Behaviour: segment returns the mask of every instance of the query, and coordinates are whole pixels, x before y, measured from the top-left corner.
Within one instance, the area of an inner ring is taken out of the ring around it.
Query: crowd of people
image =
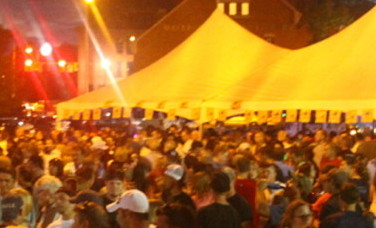
[[[172,125],[168,129],[148,128],[131,133],[107,128],[93,131],[73,130],[62,131],[54,130],[46,132],[18,129],[13,133],[0,131],[0,227],[65,228],[224,228],[310,228],[342,228],[346,227],[369,228],[373,226],[376,209],[376,143],[371,134],[358,133],[352,136],[346,131],[336,134],[321,129],[311,134],[301,134],[291,137],[286,130],[271,131],[235,129],[220,132],[213,129],[207,129],[203,131]]]

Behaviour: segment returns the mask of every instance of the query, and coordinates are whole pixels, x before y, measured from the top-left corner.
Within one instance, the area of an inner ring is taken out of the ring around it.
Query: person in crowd
[[[197,222],[198,228],[241,228],[241,223],[238,212],[231,206],[227,200],[227,197],[230,190],[230,180],[226,174],[222,172],[218,172],[213,175],[211,182],[211,186],[215,195],[215,202],[197,211]]]
[[[300,200],[295,200],[289,204],[285,212],[284,212],[282,220],[280,226],[282,228],[308,228],[312,227],[313,217],[312,212],[310,208],[310,205],[304,201]]]
[[[166,203],[179,203],[183,205],[185,205],[189,207],[193,210],[195,210],[195,206],[194,203],[189,195],[183,191],[184,179],[184,169],[181,165],[175,164],[170,164],[165,171],[164,174],[163,178],[161,178],[161,182],[162,196],[162,200]]]
[[[48,228],[71,228],[73,224],[74,220],[74,214],[75,214],[74,210],[75,204],[72,204],[69,199],[74,195],[74,193],[62,187],[62,188],[58,189],[54,196],[55,200],[55,206],[56,210],[60,215],[61,213],[61,217],[53,222],[46,227]]]
[[[15,181],[15,174],[14,170],[10,169],[8,169],[0,168],[0,197],[4,197],[13,187],[14,189]]]
[[[54,176],[60,179],[63,179],[64,172],[64,165],[60,158],[54,158],[50,160],[48,166],[48,174],[52,176]]]
[[[339,170],[335,168],[335,169],[330,170],[328,173],[328,181],[324,182],[324,187],[331,195],[329,199],[323,204],[320,215],[319,214],[319,219],[321,222],[328,216],[341,211],[340,204],[339,195],[340,197],[340,190],[344,184],[348,181],[348,176],[346,172]]]
[[[8,196],[20,197],[21,198],[23,203],[22,206],[21,212],[22,220],[22,225],[26,227],[34,227],[36,222],[36,209],[34,204],[33,203],[33,199],[31,194],[26,190],[22,188],[14,188],[9,191]]]
[[[315,141],[313,152],[314,156],[314,162],[317,164],[315,165],[320,165],[323,155],[325,154],[328,148],[328,136],[326,131],[321,129],[316,132],[314,137]]]
[[[124,182],[125,180],[124,172],[120,170],[116,171],[112,171],[107,173],[105,184],[105,192],[103,196],[105,206],[106,205],[115,202],[120,199],[121,196],[125,190]],[[112,213],[109,213],[109,221],[112,228],[116,228],[119,227],[119,226],[116,220],[117,213],[116,211]]]
[[[54,196],[57,191],[62,185],[61,181],[55,177],[47,175],[44,175],[35,182],[34,187],[34,197],[35,197],[39,207],[39,211],[36,223],[37,223],[36,228],[45,228],[51,223],[59,219],[61,215],[57,211],[55,205],[55,200]]]
[[[81,167],[76,171],[77,188],[77,191],[81,191],[88,190],[92,188],[96,179],[95,170],[94,166],[92,165],[85,165]]]
[[[147,228],[149,225],[148,221],[149,203],[147,196],[142,192],[135,189],[125,191],[118,201],[113,203],[106,206],[107,211],[111,213],[118,211],[117,216],[117,220],[121,228]]]
[[[157,209],[156,214],[156,227],[159,228],[195,228],[196,226],[196,221],[195,214],[192,210],[185,206],[180,204],[167,204]]]
[[[252,217],[253,227],[258,227],[258,223],[259,219],[258,213],[256,209],[256,198],[257,186],[256,179],[258,174],[251,175],[251,170],[258,170],[256,162],[251,160],[243,155],[238,155],[234,160],[234,164],[237,175],[234,185],[236,192],[245,198],[251,208],[253,215]]]
[[[210,204],[214,202],[214,195],[210,186],[210,176],[208,173],[204,172],[198,172],[193,175],[191,182],[192,180],[191,187],[191,197],[194,203],[197,210]]]
[[[97,192],[93,190],[82,190],[84,191],[79,191],[74,197],[70,198],[70,202],[76,204],[78,204],[86,202],[92,202],[99,205],[104,206],[104,200],[102,196]]]
[[[31,183],[34,183],[41,177],[45,174],[44,169],[44,162],[42,158],[38,155],[34,155],[32,156],[31,156],[26,164],[27,171],[28,170],[29,170],[32,176]]]
[[[347,227],[368,228],[373,228],[373,221],[367,218],[360,213],[357,209],[357,204],[360,199],[360,194],[356,185],[352,183],[345,183],[341,189],[339,194],[340,202],[344,210],[326,217],[320,225],[320,228],[343,228]]]
[[[74,228],[110,228],[106,211],[104,210],[102,206],[90,201],[88,201],[76,205],[74,209],[75,213],[74,217],[74,221],[71,227]]]
[[[230,181],[230,190],[227,196],[227,200],[232,207],[238,212],[242,228],[251,228],[252,226],[252,221],[253,213],[252,213],[250,205],[248,203],[245,198],[238,194],[235,190],[235,183],[236,175],[235,171],[231,168],[227,166],[222,169],[222,172],[226,174],[228,177]]]
[[[0,226],[1,227],[5,227],[3,228],[13,225],[22,225],[24,221],[23,222],[22,210],[23,202],[21,197],[13,196],[7,196],[2,199],[1,207],[2,215],[2,219],[3,223]]]

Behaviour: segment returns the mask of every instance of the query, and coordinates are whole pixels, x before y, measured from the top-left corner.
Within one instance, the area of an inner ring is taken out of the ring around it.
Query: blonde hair
[[[22,212],[22,216],[25,218],[32,212],[33,208],[33,199],[30,193],[26,190],[22,188],[14,188],[9,191],[9,195],[13,196],[17,196],[21,198],[23,202]]]
[[[36,192],[42,190],[47,190],[51,193],[54,194],[61,186],[62,188],[62,182],[57,178],[53,176],[48,175],[44,175],[38,179],[34,185],[34,192]]]

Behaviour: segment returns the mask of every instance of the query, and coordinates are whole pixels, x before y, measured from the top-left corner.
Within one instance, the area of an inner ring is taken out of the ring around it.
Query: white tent
[[[376,36],[376,7],[360,19],[339,33],[323,41],[305,48],[293,51],[276,47],[250,34],[221,13],[216,10],[212,15],[196,32],[177,48],[151,66],[128,78],[119,82],[120,94],[116,93],[113,87],[105,88],[57,105],[60,113],[65,109],[89,109],[103,107],[106,103],[110,106],[136,106],[161,110],[178,109],[177,113],[189,117],[185,112],[186,108],[205,107],[214,108],[218,110],[231,109],[234,102],[239,101],[241,105],[238,111],[251,110],[337,110],[342,111],[370,109],[376,109],[376,93],[372,92],[376,84],[376,69],[373,65],[376,58],[376,44],[373,40]]]
[[[118,82],[116,86],[105,87],[57,105],[58,114],[61,118],[64,113],[104,107],[139,107],[163,110],[170,109],[179,109],[183,103],[186,108],[197,107],[211,107],[213,101],[217,101],[218,94],[227,94],[232,98],[232,94],[227,92],[244,79],[268,67],[291,51],[273,45],[253,35],[219,11],[214,11],[205,23],[192,35],[174,50],[150,66],[131,76]],[[184,110],[179,110],[178,114],[190,117]],[[242,100],[241,96],[235,100]],[[250,87],[255,86],[253,82]]]

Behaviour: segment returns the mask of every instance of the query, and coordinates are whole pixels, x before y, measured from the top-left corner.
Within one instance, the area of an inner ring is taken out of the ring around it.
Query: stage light
[[[52,46],[48,43],[45,43],[41,46],[40,51],[41,55],[43,56],[47,56],[51,55],[51,54],[53,50]]]
[[[58,66],[62,68],[66,66],[67,64],[68,63],[64,60],[59,60],[57,64],[58,64]]]
[[[32,59],[26,59],[24,63],[25,65],[25,66],[29,67],[33,65],[33,63],[34,63]]]

